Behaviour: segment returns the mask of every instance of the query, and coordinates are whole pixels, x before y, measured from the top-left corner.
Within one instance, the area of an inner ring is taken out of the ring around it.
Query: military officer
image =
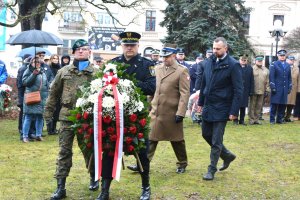
[[[290,64],[291,68],[292,87],[290,94],[289,93],[288,98],[286,110],[284,120],[286,122],[291,122],[292,120],[290,119],[291,115],[291,113],[296,103],[296,98],[297,92],[300,92],[300,83],[299,68],[296,66],[294,66],[295,58],[294,56],[288,56],[287,61]]]
[[[138,53],[140,34],[135,32],[122,32],[119,36],[121,39],[121,44],[123,52],[121,56],[115,58],[111,61],[122,63],[129,65],[125,72],[129,74],[135,74],[135,78],[137,79],[137,86],[141,88],[142,92],[146,95],[153,95],[155,91],[156,80],[153,71],[154,67],[154,63],[148,59],[141,56]],[[102,170],[102,180],[101,192],[96,200],[109,200],[109,192],[110,186],[112,179],[112,175],[113,157],[109,156],[104,151],[102,162],[103,169]],[[138,153],[143,169],[143,173],[138,167],[142,180],[142,193],[139,200],[149,200],[151,192],[150,190],[149,175],[150,166],[149,165],[149,160],[147,156],[147,148]],[[146,141],[147,147],[148,145],[148,141]]]
[[[176,173],[184,173],[188,163],[185,143],[183,131],[183,119],[185,116],[186,111],[190,94],[190,80],[188,70],[187,68],[179,64],[176,60],[176,46],[173,44],[166,44],[159,55],[163,57],[163,63],[155,67],[156,81],[156,91],[153,99],[151,103],[152,108],[150,114],[151,121],[150,124],[151,131],[149,137],[150,142],[148,155],[149,161],[153,158],[157,145],[159,141],[170,141],[173,149],[178,160]]]
[[[58,101],[59,99],[62,106],[59,116],[59,120],[61,121],[61,126],[59,134],[59,152],[57,160],[57,166],[55,176],[57,180],[57,188],[50,200],[58,200],[66,197],[66,190],[65,188],[66,178],[69,174],[72,163],[72,149],[75,133],[71,127],[72,123],[67,119],[70,114],[70,110],[74,109],[77,101],[76,93],[79,87],[84,83],[92,80],[92,77],[96,70],[88,59],[91,53],[88,43],[84,39],[79,39],[74,44],[72,48],[74,56],[74,60],[73,63],[66,66],[59,70],[51,85],[49,96],[46,103],[44,117],[47,123],[50,123]],[[94,174],[93,166],[90,170],[90,183],[89,190],[97,190],[99,186],[98,182],[93,182]],[[94,161],[94,159],[84,155],[86,164],[87,168],[90,160]]]
[[[156,65],[161,63],[159,59],[160,59],[160,55],[158,54],[160,54],[160,50],[156,49],[154,49],[153,51],[152,49],[151,55],[151,59],[154,63]]]
[[[182,48],[178,48],[177,50],[176,59],[178,63],[188,68],[189,68],[190,65],[185,61],[184,62],[185,56],[185,50]]]
[[[284,114],[287,102],[287,97],[290,92],[292,88],[291,71],[290,65],[286,62],[286,50],[280,50],[277,52],[278,60],[277,59],[271,67],[270,65],[270,74],[269,76],[271,92],[271,96],[270,101],[271,101],[270,114],[270,122],[271,124],[275,124],[275,115],[276,117],[276,123],[281,124],[283,123]]]
[[[254,87],[253,95],[250,97],[249,118],[249,124],[251,125],[258,124],[262,124],[259,120],[259,116],[262,109],[263,105],[264,96],[269,93],[269,70],[264,66],[263,65],[264,56],[263,55],[259,55],[255,57],[255,64],[253,67]]]

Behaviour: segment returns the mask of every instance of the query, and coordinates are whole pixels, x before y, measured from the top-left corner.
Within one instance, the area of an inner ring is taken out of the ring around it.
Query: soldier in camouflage
[[[51,197],[51,200],[58,200],[66,197],[66,190],[65,188],[66,178],[69,174],[72,163],[72,148],[75,134],[71,127],[72,123],[68,119],[70,114],[70,110],[74,109],[77,101],[76,92],[79,86],[88,81],[91,81],[93,76],[96,71],[92,63],[90,63],[88,59],[91,53],[88,43],[85,40],[79,39],[74,44],[72,48],[74,56],[74,60],[72,64],[66,66],[58,71],[58,72],[50,87],[50,92],[46,103],[44,117],[47,123],[51,122],[53,114],[56,107],[57,101],[61,99],[61,103],[62,107],[60,112],[59,119],[61,121],[61,125],[59,137],[59,147],[60,145],[59,154],[57,160],[57,166],[55,176],[57,180],[57,189]],[[89,189],[94,191],[98,189],[99,185],[98,181],[94,182],[93,180],[94,174],[94,168],[90,169],[90,175],[91,179]],[[87,167],[90,159],[94,162],[94,159],[85,156],[85,162]]]

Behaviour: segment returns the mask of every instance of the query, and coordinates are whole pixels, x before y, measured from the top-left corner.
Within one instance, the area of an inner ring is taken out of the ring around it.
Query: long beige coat
[[[179,115],[184,117],[187,109],[188,101],[190,93],[190,79],[189,74],[187,68],[176,62],[166,70],[166,68],[163,64],[157,65],[155,69],[156,81],[156,90],[153,99],[151,103],[152,107],[150,114],[151,120],[150,124],[151,130],[149,137],[150,140],[155,141],[180,141],[184,139],[183,130],[183,123],[175,124],[175,115]]]
[[[297,66],[293,66],[291,69],[292,85],[292,89],[289,95],[288,94],[288,99],[287,104],[290,105],[295,105],[297,92],[299,92],[300,88],[299,72],[299,68]]]

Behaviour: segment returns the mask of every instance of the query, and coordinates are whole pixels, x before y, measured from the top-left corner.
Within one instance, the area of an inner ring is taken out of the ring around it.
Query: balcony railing
[[[86,32],[84,23],[80,22],[68,22],[63,25],[59,25],[58,30],[59,32],[64,33],[76,33],[74,32],[80,33],[84,33]]]

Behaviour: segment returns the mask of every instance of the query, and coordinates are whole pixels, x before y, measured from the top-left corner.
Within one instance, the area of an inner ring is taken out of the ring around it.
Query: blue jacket
[[[203,120],[211,122],[223,121],[227,121],[230,115],[238,116],[240,101],[242,97],[243,91],[243,83],[241,70],[241,66],[235,59],[228,55],[217,63],[215,55],[208,58],[205,64],[201,86],[200,93],[200,97],[198,103],[199,106],[203,106],[202,115]]]
[[[271,67],[270,65],[270,72],[269,76],[270,84],[271,92],[272,90],[270,101],[274,104],[287,104],[287,97],[292,88],[291,69],[289,64],[285,62],[284,63],[285,68],[283,66],[281,62],[282,61],[275,61]]]
[[[24,86],[25,86],[25,94],[31,92],[38,91],[41,84],[41,87],[40,92],[42,101],[39,103],[31,105],[26,105],[24,100],[23,107],[23,113],[26,114],[43,114],[44,112],[44,108],[48,94],[48,90],[49,84],[47,80],[47,77],[44,71],[41,69],[40,73],[36,75],[34,74],[33,73],[34,69],[30,64],[29,66],[25,71],[23,75],[22,81]],[[41,83],[41,79],[42,81],[42,86]]]
[[[128,61],[125,59],[124,55],[122,55],[111,60],[120,63],[124,63],[129,65],[125,72],[131,75],[135,73],[135,77],[138,81],[136,86],[140,87],[144,94],[145,95],[154,95],[154,94],[156,87],[156,79],[153,73],[152,75],[151,72],[152,71],[154,67],[154,63],[148,59],[145,58],[139,55],[137,55]]]
[[[6,66],[4,62],[0,60],[0,85],[5,83],[6,80],[8,76],[7,69],[6,71]]]

